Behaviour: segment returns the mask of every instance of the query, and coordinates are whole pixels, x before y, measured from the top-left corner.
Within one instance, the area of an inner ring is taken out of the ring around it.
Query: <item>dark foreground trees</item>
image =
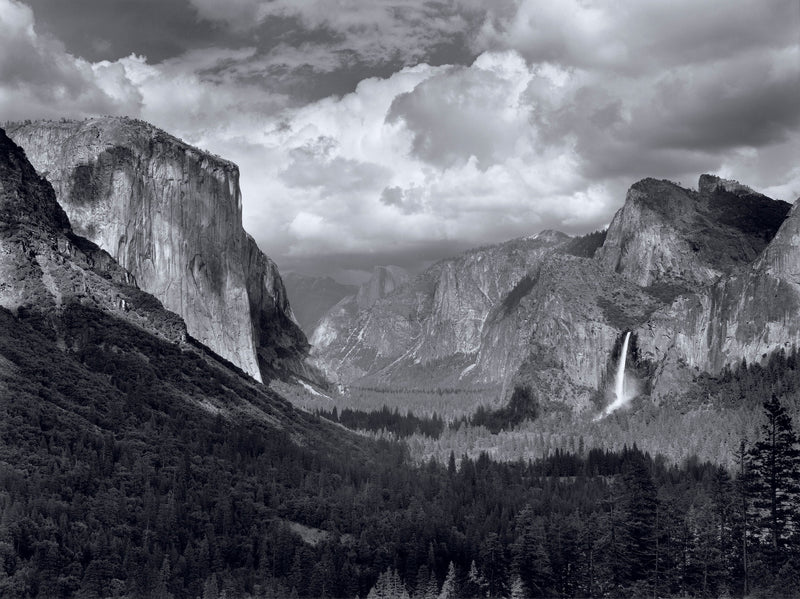
[[[761,549],[766,565],[773,576],[777,576],[784,566],[796,570],[800,564],[794,563],[800,547],[800,521],[798,517],[800,509],[800,452],[797,435],[793,428],[792,421],[777,396],[773,394],[770,399],[764,402],[764,420],[761,437],[749,450],[749,474],[747,482],[751,499],[752,525],[752,536],[757,547]]]
[[[163,391],[167,380],[196,391],[217,383],[194,354],[183,354],[153,339],[126,353],[123,343],[136,332],[126,331],[115,344],[95,345],[80,353],[65,354],[51,338],[0,310],[0,353],[6,361],[0,371],[0,467],[0,597],[323,597],[366,597],[385,574],[376,592],[407,592],[410,597],[483,595],[529,597],[707,597],[744,595],[744,555],[747,551],[749,595],[798,595],[797,541],[796,460],[791,422],[784,417],[780,403],[767,402],[764,432],[746,462],[757,482],[742,489],[718,465],[691,460],[674,466],[633,446],[616,453],[589,448],[580,456],[558,451],[539,461],[498,463],[485,454],[476,459],[453,457],[452,465],[412,464],[400,445],[368,441],[369,460],[346,446],[352,437],[341,434],[341,446],[297,444],[289,431],[254,429],[251,422],[225,419]],[[304,431],[330,434],[320,421],[309,420]],[[18,374],[9,364],[26,365]]]

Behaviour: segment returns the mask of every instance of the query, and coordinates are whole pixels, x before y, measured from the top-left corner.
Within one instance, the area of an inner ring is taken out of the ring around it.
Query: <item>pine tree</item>
[[[204,584],[203,595],[203,599],[219,599],[219,587],[216,574],[212,573],[206,580]]]
[[[481,543],[479,551],[479,555],[481,566],[481,570],[483,577],[486,582],[488,595],[492,597],[501,596],[505,596],[506,592],[506,587],[505,582],[508,565],[504,546],[500,539],[496,533],[490,533]]]
[[[445,579],[441,590],[438,599],[457,599],[456,574],[454,563],[450,562],[447,575]]]
[[[549,556],[542,543],[544,536],[543,527],[537,523],[528,524],[516,542],[514,548],[513,570],[521,579],[529,593],[536,597],[546,596],[552,580],[553,574]]]
[[[650,578],[654,568],[657,503],[657,494],[655,486],[646,465],[644,457],[635,446],[624,459],[621,480],[621,503],[623,507],[625,535],[629,541],[630,574],[632,580],[642,580]]]
[[[750,453],[753,482],[754,505],[758,510],[756,520],[762,531],[768,534],[769,548],[767,552],[773,573],[777,574],[787,555],[789,539],[792,532],[790,522],[797,517],[797,503],[800,499],[800,487],[797,480],[800,475],[800,451],[798,447],[798,439],[792,425],[792,420],[774,393],[763,405],[766,421],[762,426],[762,438],[754,444]]]
[[[366,599],[410,599],[408,592],[395,569],[388,569],[381,574],[375,584],[369,592]]]
[[[740,542],[740,558],[742,589],[744,595],[749,594],[749,563],[750,559],[749,552],[749,530],[751,526],[748,516],[751,502],[750,490],[753,486],[752,481],[753,476],[750,467],[748,444],[746,439],[742,439],[739,448],[734,454],[734,459],[737,465],[736,492],[738,535]]]
[[[415,591],[413,595],[414,599],[437,599],[439,591],[435,575],[431,573],[429,569],[425,564],[419,567],[417,574]]]
[[[466,596],[475,598],[487,596],[487,590],[488,586],[487,582],[483,576],[478,570],[474,559],[472,560],[463,592]]]
[[[511,599],[528,599],[528,595],[525,588],[523,583],[519,575],[515,575],[512,582],[511,587],[510,595]]]

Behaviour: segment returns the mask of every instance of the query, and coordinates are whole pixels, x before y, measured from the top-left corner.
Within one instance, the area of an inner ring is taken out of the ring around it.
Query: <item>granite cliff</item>
[[[231,438],[231,427],[240,427],[243,438],[266,440],[291,452],[296,443],[313,454],[331,455],[341,451],[361,462],[370,460],[363,439],[306,412],[294,409],[286,400],[186,334],[185,322],[151,295],[135,287],[133,276],[96,244],[74,233],[50,183],[33,168],[23,151],[0,128],[0,403],[4,457],[29,454],[30,462],[3,461],[7,475],[14,466],[22,479],[47,480],[59,494],[74,487],[64,483],[75,469],[75,460],[93,459],[105,441],[110,458],[112,444],[145,451],[130,464],[155,464],[157,472],[168,458],[176,462],[180,455],[202,459],[194,433],[209,433],[222,442]],[[84,491],[72,494],[76,508],[99,504],[92,499],[102,486],[98,481],[118,473],[128,489],[131,471],[113,459],[103,471],[80,467]],[[44,456],[53,456],[52,468],[67,468],[56,477],[50,467],[42,467]],[[187,440],[186,452],[175,450],[174,439]],[[15,597],[24,586],[4,586]],[[218,464],[219,452],[207,451],[208,457]],[[73,459],[54,447],[63,443],[64,452],[73,452]],[[123,535],[131,536],[129,516]],[[86,521],[76,517],[75,523],[85,529]],[[219,487],[219,474],[209,481]]]
[[[758,363],[772,352],[800,345],[800,214],[796,203],[772,240],[755,260],[709,286],[681,297],[654,313],[651,319],[636,331],[643,357],[658,365],[652,384],[654,397],[659,398],[676,392],[680,386],[679,380],[688,374],[699,371],[717,373],[724,368],[741,362]]]
[[[261,252],[243,228],[238,168],[232,163],[192,147],[141,120],[108,117],[77,121],[46,121],[10,126],[8,135],[24,148],[35,168],[52,183],[57,198],[77,232],[103,248],[134,276],[137,284],[183,318],[191,336],[260,381],[276,371],[306,372],[304,360],[308,347],[305,336],[294,321],[283,284],[275,264]]]

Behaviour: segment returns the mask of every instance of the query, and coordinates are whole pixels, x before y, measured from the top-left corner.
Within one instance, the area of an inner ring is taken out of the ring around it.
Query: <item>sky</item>
[[[236,162],[240,166],[245,227],[283,270],[330,275],[347,282],[361,281],[375,264],[396,264],[413,270],[472,247],[555,229],[578,235],[607,226],[632,183],[648,175],[694,187],[701,172],[733,178],[775,198],[793,202],[800,194],[800,8],[798,0],[604,0],[19,0],[0,0],[0,120],[125,115],[144,119],[190,143]]]

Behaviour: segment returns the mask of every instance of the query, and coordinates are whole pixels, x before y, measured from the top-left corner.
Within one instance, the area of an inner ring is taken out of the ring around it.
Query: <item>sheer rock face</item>
[[[507,372],[503,381],[506,395],[511,384],[527,384],[538,390],[542,399],[559,399],[580,410],[589,407],[594,392],[602,387],[607,378],[613,351],[622,332],[632,323],[644,321],[660,303],[644,290],[617,274],[609,273],[599,276],[596,261],[555,252],[530,271],[519,288],[493,309],[485,323],[475,369],[485,377],[490,373]]]
[[[136,288],[129,272],[117,264],[110,255],[91,242],[72,233],[66,214],[57,202],[51,185],[34,170],[22,150],[0,128],[0,305],[20,316],[31,314],[45,315],[60,313],[71,301],[99,308],[174,343],[183,340],[186,333],[185,325],[177,315],[164,309],[156,299]]]
[[[52,183],[58,199],[77,232],[103,248],[136,277],[137,284],[184,318],[189,334],[260,381],[269,369],[301,369],[308,342],[294,321],[277,269],[243,230],[238,168],[232,163],[202,152],[143,122],[121,118],[101,118],[84,121],[44,122],[15,126],[8,132],[26,151],[36,169]]]
[[[771,240],[789,210],[790,204],[773,200],[755,192],[743,185],[704,174],[700,179],[697,192],[685,189],[672,182],[645,179],[633,185],[628,192],[625,204],[612,221],[603,247],[598,251],[597,258],[607,268],[619,273],[640,286],[667,283],[694,289],[707,285],[738,268],[753,261]]]

